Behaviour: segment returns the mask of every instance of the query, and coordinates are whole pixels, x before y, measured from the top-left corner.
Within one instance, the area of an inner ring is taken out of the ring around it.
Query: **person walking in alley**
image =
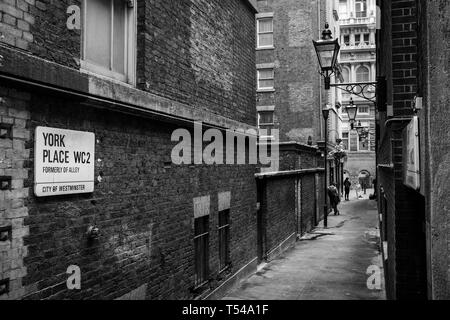
[[[362,189],[364,193],[365,194],[366,194],[367,186],[366,182],[364,179],[361,184],[362,185]]]
[[[351,183],[348,177],[347,177],[344,182],[345,199],[347,201],[349,201],[349,195],[350,191]]]
[[[356,195],[357,199],[362,198],[362,195],[360,195],[361,189],[361,184],[358,182],[356,182],[355,191],[356,191]]]
[[[338,215],[340,214],[338,209],[337,206],[340,202],[340,198],[338,190],[337,191],[336,185],[335,183],[331,183],[330,187],[328,189],[328,195],[330,200],[330,204],[333,209],[334,213],[334,215]]]

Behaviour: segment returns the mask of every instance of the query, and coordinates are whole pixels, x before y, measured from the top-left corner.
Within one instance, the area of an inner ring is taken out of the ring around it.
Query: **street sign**
[[[46,127],[37,127],[35,131],[35,182],[34,191],[36,196],[41,197],[72,194],[87,193],[94,192],[95,134],[90,132],[77,131]]]
[[[405,144],[404,149],[404,155],[403,153],[404,163],[403,167],[404,173],[404,184],[416,190],[420,190],[420,165],[419,142],[419,131],[418,118],[419,117],[415,116],[410,123],[404,130],[404,138],[403,140]]]

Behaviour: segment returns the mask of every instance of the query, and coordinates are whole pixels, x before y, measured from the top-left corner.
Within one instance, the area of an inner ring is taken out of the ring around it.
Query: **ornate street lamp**
[[[354,128],[354,124],[356,121],[357,110],[357,106],[354,105],[353,98],[351,98],[350,101],[350,106],[349,104],[346,108],[346,110],[351,126],[352,131]]]
[[[367,128],[363,126],[362,125],[360,121],[359,121],[357,126],[355,128],[357,131],[359,136],[364,139],[367,138],[368,134],[369,133]]]
[[[330,90],[331,84],[330,76],[338,70],[337,64],[337,60],[340,48],[338,39],[333,40],[331,31],[327,22],[322,33],[322,38],[317,41],[312,40],[315,49],[320,67],[320,72],[325,81],[325,90]],[[324,198],[324,227],[327,228],[328,204],[327,200],[328,188],[327,182],[328,172],[327,168],[328,154],[328,120],[330,109],[325,108],[322,110],[325,126],[325,140],[323,144],[324,152],[323,150],[324,158]]]
[[[313,44],[317,55],[321,71],[321,73],[325,80],[325,90],[329,90],[331,82],[330,77],[336,70],[337,67],[336,64],[340,48],[339,44],[338,39],[332,40],[332,33],[329,29],[329,25],[327,22],[323,31],[321,40],[315,41],[313,39]]]

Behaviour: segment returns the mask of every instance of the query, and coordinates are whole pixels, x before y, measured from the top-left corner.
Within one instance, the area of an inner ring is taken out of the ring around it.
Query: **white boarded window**
[[[273,48],[274,44],[273,33],[273,19],[272,17],[268,17],[266,18],[261,18],[257,19],[257,33],[258,31],[257,40],[257,47],[260,48]]]
[[[266,69],[262,69],[258,70],[258,89],[261,90],[273,90],[274,88],[274,69],[272,68],[268,68]]]
[[[134,72],[135,42],[134,2],[130,2],[122,0],[84,0],[84,30],[83,53],[83,62],[82,67],[92,72],[113,78],[125,82],[133,83]]]

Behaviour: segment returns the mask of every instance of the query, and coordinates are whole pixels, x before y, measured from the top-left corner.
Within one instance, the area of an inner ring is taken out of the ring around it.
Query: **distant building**
[[[340,30],[339,38],[341,47],[340,56],[340,63],[344,83],[367,82],[376,82],[376,9],[375,0],[336,0]],[[375,107],[374,103],[336,88],[335,96],[341,107],[339,111],[342,121],[340,130],[342,141],[347,152],[347,158],[344,165],[345,173],[355,183],[359,178],[368,177],[364,180],[369,186],[376,175],[375,162]],[[360,125],[368,131],[367,136],[359,135],[357,131],[351,129],[345,109],[350,103],[351,98],[358,107],[357,116],[355,126]],[[374,87],[368,87],[365,92],[368,97],[374,97]]]

